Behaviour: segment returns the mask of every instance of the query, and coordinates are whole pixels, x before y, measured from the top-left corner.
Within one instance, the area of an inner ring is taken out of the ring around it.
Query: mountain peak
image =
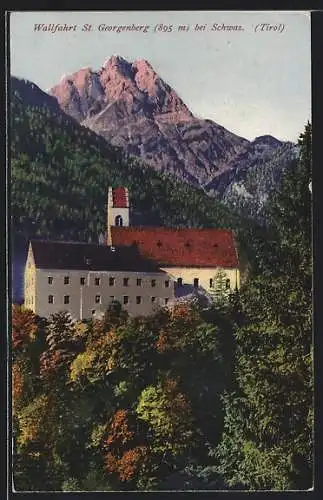
[[[160,78],[151,65],[146,59],[138,58],[133,62],[129,62],[117,53],[104,61],[103,66],[96,72],[88,68],[83,68],[69,76],[64,76],[60,83],[51,89],[50,94],[55,96],[64,110],[80,121],[94,116],[103,111],[121,114],[121,107],[128,116],[146,117],[150,119],[159,116],[158,120],[178,122],[194,119],[193,115],[174,90]]]
[[[139,70],[146,70],[151,71],[155,73],[151,65],[147,60],[142,58],[139,58],[135,60],[132,65],[133,67]]]
[[[266,145],[274,147],[278,147],[282,145],[282,142],[280,141],[276,138],[269,134],[264,135],[260,136],[259,136],[254,139],[253,143],[255,144],[259,144]]]
[[[126,77],[131,78],[132,74],[132,69],[131,64],[127,60],[122,57],[118,55],[112,55],[112,56],[104,61],[103,68],[106,72],[117,72],[121,74],[122,76]]]
[[[108,58],[104,61],[103,66],[104,67],[118,66],[129,65],[129,62],[121,56],[116,54]]]

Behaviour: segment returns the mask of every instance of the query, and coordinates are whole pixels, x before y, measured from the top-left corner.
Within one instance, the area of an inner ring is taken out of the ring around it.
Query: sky
[[[290,11],[241,11],[154,11],[52,12],[31,11],[10,13],[10,70],[13,75],[30,80],[46,91],[59,82],[62,76],[90,66],[94,71],[99,69],[111,55],[119,55],[130,61],[142,58],[148,60],[154,69],[178,94],[197,117],[210,119],[239,135],[251,140],[260,135],[270,134],[281,140],[296,141],[306,122],[311,119],[311,64],[310,19],[308,12]],[[69,31],[35,31],[36,24],[68,25],[77,28]],[[112,31],[107,27],[133,25],[138,26],[148,26],[147,31]],[[82,31],[84,24],[91,24],[91,31]],[[241,26],[241,30],[227,31],[230,26]],[[184,25],[189,27],[186,31],[177,28]],[[213,29],[215,25],[223,29]]]

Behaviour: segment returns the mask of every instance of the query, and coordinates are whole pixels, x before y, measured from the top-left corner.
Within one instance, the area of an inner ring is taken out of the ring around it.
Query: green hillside
[[[106,143],[106,141],[68,117],[59,110],[50,107],[47,102],[26,102],[26,98],[21,91],[21,80],[19,90],[14,85],[16,79],[12,79],[11,120],[11,181],[12,219],[15,232],[23,232],[27,238],[31,236],[39,236],[47,238],[97,241],[98,234],[105,231],[105,207],[108,186],[126,185],[129,189],[131,198],[133,222],[137,224],[153,225],[204,227],[238,227],[238,219],[221,203],[209,198],[204,192],[159,174]],[[25,81],[23,85],[32,85]]]

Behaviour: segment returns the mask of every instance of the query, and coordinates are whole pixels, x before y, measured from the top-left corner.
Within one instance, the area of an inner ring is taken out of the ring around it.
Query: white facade
[[[215,284],[215,277],[218,270],[222,270],[225,275],[227,288],[234,292],[235,288],[240,289],[240,273],[239,269],[233,268],[211,267],[207,268],[203,267],[181,267],[160,267],[163,271],[167,272],[171,280],[177,283],[180,279],[183,287],[201,288],[206,291],[212,291]],[[180,295],[180,290],[177,288],[177,294]]]
[[[155,312],[158,308],[166,305],[174,296],[174,283],[163,273],[153,273],[118,271],[96,271],[35,269],[33,288],[26,288],[25,295],[26,306],[34,311],[34,313],[42,317],[48,317],[52,314],[64,310],[69,311],[75,319],[84,319],[105,312],[109,304],[114,300],[119,301],[124,309],[131,315],[149,315]]]

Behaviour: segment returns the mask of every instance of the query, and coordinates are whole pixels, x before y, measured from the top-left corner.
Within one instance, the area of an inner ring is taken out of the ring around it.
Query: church
[[[203,229],[131,226],[131,218],[128,188],[124,187],[113,188],[109,186],[107,204],[107,225],[106,240],[100,244],[35,240],[30,242],[26,264],[24,289],[25,305],[39,316],[48,317],[52,314],[61,310],[68,310],[75,319],[82,319],[101,316],[112,301],[118,301],[129,314],[146,316],[154,313],[158,308],[168,306],[178,298],[201,292],[206,293],[211,292],[215,285],[215,274],[220,269],[225,273],[225,287],[230,290],[240,289],[239,259],[234,234],[231,230],[211,228]]]

